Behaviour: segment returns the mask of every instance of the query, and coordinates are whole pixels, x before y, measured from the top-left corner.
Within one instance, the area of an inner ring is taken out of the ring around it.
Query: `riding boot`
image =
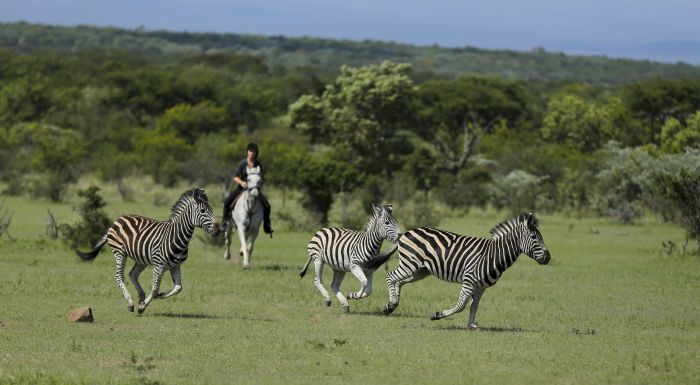
[[[262,197],[261,202],[263,206],[263,226],[264,232],[268,234],[272,237],[273,230],[272,230],[270,217],[271,211],[271,207],[269,202],[264,196],[260,196]]]

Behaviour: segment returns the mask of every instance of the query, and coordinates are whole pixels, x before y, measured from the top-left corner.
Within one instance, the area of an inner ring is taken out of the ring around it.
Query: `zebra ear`
[[[393,214],[393,208],[392,204],[388,204],[384,206],[386,212],[390,214]]]
[[[534,228],[538,226],[538,222],[535,216],[535,215],[531,212],[527,214],[527,226],[530,228]]]
[[[204,190],[200,188],[195,187],[193,190],[193,196],[196,202],[199,203],[208,203],[208,198]]]

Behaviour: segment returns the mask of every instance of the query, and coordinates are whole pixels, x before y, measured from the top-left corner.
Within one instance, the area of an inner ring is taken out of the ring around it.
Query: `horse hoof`
[[[349,309],[350,309],[349,305],[344,305],[343,308],[344,313],[347,313],[345,314],[349,313]]]
[[[227,260],[229,260],[231,258],[230,255],[226,254],[225,256],[224,254],[224,259]]]
[[[134,305],[128,305],[127,308],[129,312],[133,312],[134,310]]]
[[[431,316],[431,320],[433,321],[441,319],[440,318],[440,312],[436,312]]]
[[[249,270],[250,269],[250,265],[249,264],[245,264],[241,267],[245,270]]]
[[[478,330],[479,328],[479,326],[475,323],[471,324],[468,325],[469,330]]]
[[[325,306],[329,306],[327,307],[331,306],[331,300],[330,299],[322,301],[324,302]]]

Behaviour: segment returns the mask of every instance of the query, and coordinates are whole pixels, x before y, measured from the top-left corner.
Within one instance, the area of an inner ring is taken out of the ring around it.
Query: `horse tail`
[[[87,263],[91,262],[96,258],[100,251],[102,247],[107,241],[107,235],[105,235],[95,246],[93,249],[87,252],[82,252],[76,249],[75,251],[78,257],[80,262],[84,262]]]

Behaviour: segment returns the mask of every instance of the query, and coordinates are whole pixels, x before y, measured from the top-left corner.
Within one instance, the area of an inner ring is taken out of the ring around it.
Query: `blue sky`
[[[644,58],[668,61],[684,61],[700,64],[700,0],[589,0],[585,1],[549,0],[434,0],[430,1],[394,0],[302,0],[298,1],[258,0],[248,1],[223,0],[0,0],[0,22],[24,21],[62,25],[82,24],[136,28],[142,26],[149,30],[159,29],[196,32],[223,32],[253,34],[338,38],[356,40],[371,39],[423,45],[437,44],[446,47],[474,46],[481,48],[527,50],[537,47],[574,54],[604,54],[609,56]]]

